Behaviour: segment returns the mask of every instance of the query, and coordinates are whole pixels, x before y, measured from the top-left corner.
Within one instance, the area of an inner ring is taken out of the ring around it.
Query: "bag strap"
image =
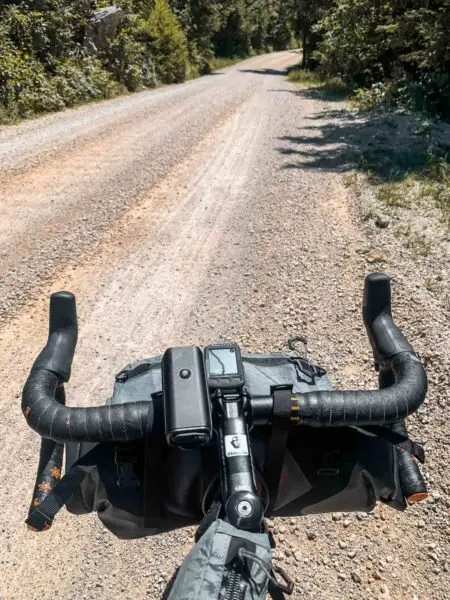
[[[423,446],[404,435],[386,427],[380,426],[365,426],[358,429],[365,431],[387,441],[397,448],[401,451],[407,451],[413,456],[423,465],[425,461],[425,452]]]
[[[222,503],[216,500],[210,507],[204,516],[201,522],[196,531],[195,536],[195,542],[197,543],[203,535],[212,524],[214,522],[219,519],[220,514],[222,507]]]
[[[164,435],[147,436],[144,443],[145,462],[144,481],[144,528],[161,527],[161,519],[163,511],[163,500],[165,493],[166,478],[164,468],[164,461],[167,444]],[[164,431],[164,411],[157,408],[162,408],[163,397],[161,393],[151,395],[155,406],[153,425],[156,431]]]
[[[265,457],[263,476],[267,486],[269,495],[269,500],[266,513],[270,515],[273,511],[277,496],[286,449],[287,442],[292,423],[299,417],[292,412],[296,409],[292,401],[292,386],[279,386],[272,387],[271,391],[273,398],[273,419]]]
[[[72,466],[67,472],[56,484],[52,490],[29,514],[25,522],[31,530],[39,532],[44,531],[50,528],[56,515],[66,503],[73,493],[74,489],[80,485],[88,475],[97,469],[98,459],[104,453],[104,448],[102,444],[98,444],[92,449],[78,460]]]

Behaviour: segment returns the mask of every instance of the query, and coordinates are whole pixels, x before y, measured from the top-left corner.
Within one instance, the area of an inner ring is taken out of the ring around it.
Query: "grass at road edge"
[[[298,84],[304,89],[303,94],[308,96],[313,95],[328,100],[350,100],[354,109],[364,116],[367,123],[374,122],[374,127],[367,126],[364,136],[370,138],[369,142],[360,143],[356,153],[356,170],[364,172],[369,183],[376,187],[376,196],[383,206],[407,209],[417,202],[432,204],[442,211],[444,221],[450,225],[450,156],[445,146],[441,148],[434,131],[447,125],[434,121],[422,114],[407,115],[385,110],[367,110],[342,79],[336,77],[324,79],[319,73],[302,68],[298,65],[288,70],[288,80]],[[450,128],[440,136],[441,140],[450,136]],[[362,129],[356,133],[362,135]]]
[[[212,72],[218,70],[235,65],[236,64],[251,57],[233,56],[235,57],[216,57],[210,61],[210,66]]]
[[[350,97],[352,93],[352,91],[344,81],[340,77],[327,78],[325,79],[315,72],[297,66],[288,70],[288,80],[308,88],[311,92],[315,92],[320,96],[344,99]]]

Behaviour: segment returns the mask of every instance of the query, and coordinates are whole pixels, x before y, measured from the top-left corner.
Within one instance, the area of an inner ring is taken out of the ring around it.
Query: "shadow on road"
[[[349,97],[349,91],[341,87],[332,86],[328,84],[319,84],[316,86],[310,86],[306,88],[287,90],[289,89],[272,90],[275,91],[291,94],[306,99],[320,99],[330,102],[341,102]]]
[[[287,72],[287,69],[280,69],[282,70],[276,69],[266,68],[264,69],[240,69],[239,72],[246,73],[258,74],[263,75],[271,75],[286,76]]]
[[[327,110],[305,118],[312,123],[290,135],[279,138],[282,143],[277,151],[291,159],[282,167],[288,169],[313,169],[344,172],[356,168],[372,172],[380,181],[400,181],[410,172],[420,172],[429,161],[431,152],[444,156],[450,149],[445,147],[450,138],[449,131],[441,129],[444,125],[424,124],[423,117],[408,115],[371,113],[367,114],[358,114],[344,108],[340,110]]]

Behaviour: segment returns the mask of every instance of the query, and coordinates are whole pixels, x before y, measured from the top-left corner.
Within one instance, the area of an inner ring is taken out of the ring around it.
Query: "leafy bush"
[[[105,58],[105,62],[117,81],[124,85],[130,91],[135,91],[143,86],[151,87],[157,84],[154,65],[148,49],[143,39],[145,34],[144,26],[138,22],[138,19],[134,18],[126,22],[120,30],[118,34],[110,43]]]
[[[264,51],[269,47],[284,48],[291,44],[296,0],[272,0],[268,2],[244,2],[240,0],[116,0],[115,4],[122,9],[120,23],[114,23],[114,33],[97,48],[88,42],[94,29],[90,21],[93,10],[111,6],[111,0],[0,0],[0,120],[4,121],[45,111],[56,110],[88,100],[109,97],[124,88],[131,91],[161,83],[181,82],[186,78],[210,72],[216,56],[241,57]]]
[[[315,55],[323,74],[342,77],[348,84],[364,89],[357,94],[365,106],[399,106],[404,109],[430,111],[442,117],[450,117],[450,45],[448,41],[448,29],[450,22],[450,0],[435,0],[431,2],[395,0],[381,3],[370,0],[336,0],[331,9],[327,11],[314,29],[322,36]]]
[[[66,60],[57,65],[56,76],[50,80],[54,88],[66,107],[72,106],[87,101],[111,98],[118,91],[118,87],[111,74],[106,71],[99,60],[91,57],[78,60]]]

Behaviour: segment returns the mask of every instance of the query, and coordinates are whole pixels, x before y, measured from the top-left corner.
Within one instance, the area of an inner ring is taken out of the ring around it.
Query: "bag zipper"
[[[247,583],[243,577],[242,568],[242,562],[239,560],[234,560],[230,567],[227,567],[224,573],[222,584],[222,589],[225,592],[220,595],[220,600],[244,600],[247,587]]]

